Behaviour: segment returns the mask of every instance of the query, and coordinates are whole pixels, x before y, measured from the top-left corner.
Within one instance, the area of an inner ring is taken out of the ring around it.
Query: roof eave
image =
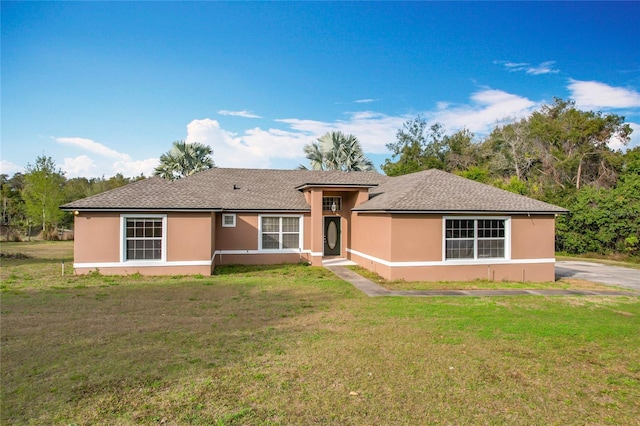
[[[143,207],[136,208],[128,207],[119,208],[83,207],[69,207],[61,206],[60,209],[64,211],[93,212],[134,212],[147,211],[180,212],[224,212],[259,213],[277,213],[281,212],[286,213],[306,213],[310,212],[311,208],[297,208],[293,209],[279,208],[251,209],[235,208],[165,208],[159,207],[155,208]]]
[[[260,209],[247,209],[229,208],[225,208],[220,211],[234,213],[232,212],[243,213],[308,213],[312,210],[309,208],[304,208],[306,209],[301,208],[291,209],[280,208]]]
[[[550,210],[546,211],[532,210],[406,210],[384,209],[362,209],[354,208],[352,211],[363,213],[376,213],[380,214],[383,213],[387,214],[391,213],[398,214],[485,214],[483,215],[492,214],[498,214],[503,215],[507,214],[538,215],[561,214],[565,214],[569,213],[569,210]]]
[[[219,212],[224,209],[219,208],[183,208],[161,207],[120,207],[122,208],[114,207],[110,207],[106,208],[102,207],[80,207],[60,206],[59,208],[64,211],[93,212],[138,212],[142,211],[185,212]]]
[[[305,183],[294,188],[300,191],[311,188],[315,188],[319,187],[326,188],[340,188],[338,189],[352,188],[356,189],[377,187],[379,184],[338,184],[316,183]]]

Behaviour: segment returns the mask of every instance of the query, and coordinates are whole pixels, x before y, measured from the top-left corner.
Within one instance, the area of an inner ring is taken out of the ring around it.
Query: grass
[[[468,282],[461,282],[441,281],[409,282],[402,280],[388,280],[375,273],[358,266],[349,266],[349,269],[390,290],[464,290],[487,289],[528,289],[532,290],[549,289],[612,290],[612,286],[597,283],[584,280],[564,278],[554,282],[544,282],[540,283],[532,282],[520,282],[477,280]],[[628,290],[621,288],[621,290]]]
[[[28,257],[44,260],[69,261],[73,261],[73,241],[34,241],[30,242],[0,242],[0,252],[4,254],[23,254]]]
[[[1,310],[2,376],[0,420],[2,424],[173,424],[229,425],[262,424],[637,424],[640,411],[640,299],[627,297],[368,298],[324,269],[294,265],[262,267],[224,267],[213,277],[154,277],[60,276],[56,261],[45,261],[33,253],[30,259],[2,259],[3,285],[7,268],[16,278],[3,288]]]

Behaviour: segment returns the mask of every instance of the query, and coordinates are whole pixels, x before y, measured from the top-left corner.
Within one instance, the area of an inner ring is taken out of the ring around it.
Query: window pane
[[[446,220],[445,233],[445,238],[462,238],[466,239],[474,237],[474,220],[457,220],[459,219],[451,220]]]
[[[262,220],[262,231],[265,232],[279,232],[279,219],[281,218],[275,217],[263,217]]]
[[[478,240],[478,258],[504,258],[504,240]]]
[[[154,229],[153,236],[156,237],[162,237],[162,223],[160,222],[156,222],[154,225]]]
[[[473,251],[474,240],[446,240],[446,259],[461,259],[474,258]]]
[[[478,220],[478,236],[481,238],[504,238],[504,232],[505,220],[497,220]]]
[[[460,238],[473,238],[474,236],[474,221],[472,220],[461,220],[460,223]]]
[[[262,249],[280,249],[279,245],[278,234],[263,234],[262,237]]]
[[[299,245],[299,234],[297,233],[294,233],[290,234],[283,234],[283,249],[296,249],[300,248]]]
[[[153,222],[147,221],[144,226],[144,236],[152,238],[153,236]]]
[[[282,231],[285,232],[298,232],[299,230],[299,218],[295,217],[296,218],[290,217],[286,217],[282,218],[282,227],[283,227]]]

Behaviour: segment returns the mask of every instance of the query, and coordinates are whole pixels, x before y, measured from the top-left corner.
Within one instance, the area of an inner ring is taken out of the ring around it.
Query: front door
[[[338,256],[341,254],[340,247],[340,221],[342,219],[338,216],[335,217],[331,216],[324,216],[324,256]]]

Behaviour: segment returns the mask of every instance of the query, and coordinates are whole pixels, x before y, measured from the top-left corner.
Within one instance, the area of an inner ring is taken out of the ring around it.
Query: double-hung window
[[[470,259],[474,260],[485,259],[508,259],[508,233],[509,222],[507,218],[445,218],[445,260],[459,260]]]
[[[297,250],[302,248],[302,220],[301,216],[260,216],[260,250]]]
[[[165,226],[166,217],[162,215],[152,215],[148,216],[136,215],[134,216],[123,216],[121,220],[124,229],[123,256],[123,261],[162,261],[164,258],[163,254],[165,249],[165,235],[166,231]]]

